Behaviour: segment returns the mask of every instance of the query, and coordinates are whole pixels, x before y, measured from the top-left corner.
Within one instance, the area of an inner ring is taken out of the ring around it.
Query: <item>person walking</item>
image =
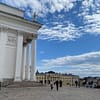
[[[78,81],[76,79],[75,84],[77,88],[78,85]]]
[[[78,86],[80,89],[80,79],[78,82]]]
[[[61,88],[62,86],[62,81],[60,79],[59,84]]]
[[[52,91],[53,89],[53,82],[51,80],[50,85]]]
[[[58,84],[59,84],[58,80],[55,81],[56,89],[58,92]]]

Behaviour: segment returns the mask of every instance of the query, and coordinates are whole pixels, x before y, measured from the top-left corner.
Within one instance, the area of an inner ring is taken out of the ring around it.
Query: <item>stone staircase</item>
[[[27,81],[15,82],[14,81],[11,83],[6,85],[5,87],[8,88],[16,88],[29,87],[35,87],[42,86],[44,85],[39,82],[35,81]]]
[[[3,79],[3,82],[1,84],[2,87],[5,87],[11,84],[13,84],[14,80],[12,79]]]

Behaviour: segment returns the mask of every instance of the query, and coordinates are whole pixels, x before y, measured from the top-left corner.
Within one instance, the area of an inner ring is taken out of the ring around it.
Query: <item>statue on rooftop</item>
[[[33,17],[33,21],[37,21],[37,16],[39,15],[35,12],[34,11]]]

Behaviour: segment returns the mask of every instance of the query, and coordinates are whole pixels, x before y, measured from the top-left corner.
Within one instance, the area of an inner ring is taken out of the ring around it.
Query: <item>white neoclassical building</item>
[[[35,80],[35,74],[36,56],[36,46],[37,32],[41,26],[41,24],[40,24],[35,21],[32,22],[25,19],[24,18],[24,12],[15,8],[13,8],[3,4],[0,4],[0,81],[2,81],[8,79],[13,79],[14,81],[31,80]]]

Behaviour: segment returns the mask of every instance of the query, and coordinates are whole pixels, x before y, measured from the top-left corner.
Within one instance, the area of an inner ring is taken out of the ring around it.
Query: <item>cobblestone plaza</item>
[[[86,88],[80,87],[82,88],[69,87],[65,87],[59,88],[59,89],[57,92],[55,88],[51,91],[49,86],[46,87],[40,87],[24,88],[2,88],[2,90],[0,92],[0,100],[100,100],[100,89]]]

